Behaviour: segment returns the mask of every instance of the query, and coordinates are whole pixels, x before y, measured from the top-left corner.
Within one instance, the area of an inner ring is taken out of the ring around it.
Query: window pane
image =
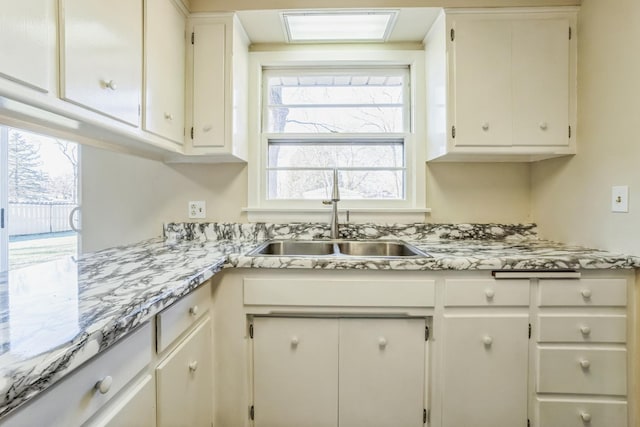
[[[379,107],[351,106],[349,107],[301,107],[295,108],[269,107],[269,126],[267,131],[271,133],[398,133],[403,131],[403,107]]]
[[[294,167],[298,168],[313,167],[322,167],[333,168],[337,167],[348,168],[400,168],[404,167],[403,141],[365,142],[356,142],[352,143],[348,141],[323,143],[318,141],[314,142],[277,142],[269,141],[268,163],[270,168]]]
[[[302,199],[321,200],[330,198],[332,184],[332,170],[270,170],[268,174],[268,199]],[[342,200],[374,199],[399,200],[404,198],[404,171],[339,171],[339,184],[340,196]]]

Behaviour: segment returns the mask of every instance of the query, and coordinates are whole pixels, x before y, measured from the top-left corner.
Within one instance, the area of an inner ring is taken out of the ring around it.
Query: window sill
[[[403,223],[424,222],[426,214],[431,212],[431,208],[350,208],[348,209],[339,209],[339,218],[340,222],[350,222],[363,223],[367,222],[382,223]],[[247,213],[248,222],[270,222],[279,223],[302,222],[328,222],[331,215],[331,207],[320,209],[298,208],[289,209],[246,207],[241,210]]]

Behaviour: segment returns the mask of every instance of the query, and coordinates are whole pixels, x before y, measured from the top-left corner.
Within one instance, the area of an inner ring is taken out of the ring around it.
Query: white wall
[[[638,128],[640,121],[640,55],[636,52],[640,38],[640,2],[636,0],[583,0],[579,15],[578,116],[578,154],[571,158],[562,158],[539,162],[532,167],[532,215],[544,237],[565,242],[570,242],[622,252],[640,255],[640,135]],[[610,212],[611,185],[630,185],[630,210],[628,214]]]

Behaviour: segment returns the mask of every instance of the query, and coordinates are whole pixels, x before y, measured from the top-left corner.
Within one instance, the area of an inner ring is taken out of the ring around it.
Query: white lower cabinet
[[[191,332],[156,368],[157,390],[157,426],[162,427],[210,427],[212,418],[212,365],[211,350],[212,346],[211,337],[211,321],[208,316],[204,321]]]
[[[627,402],[613,401],[581,400],[558,400],[538,399],[538,405],[539,409],[538,413],[539,425],[545,427],[618,427],[627,425]]]
[[[85,426],[87,427],[154,427],[156,423],[155,384],[154,379],[152,375],[147,375],[141,380],[127,391],[121,399]]]
[[[443,330],[438,334],[443,338],[442,377],[442,398],[443,404],[442,427],[460,427],[464,426],[485,427],[504,427],[527,426],[528,364],[528,314],[521,315],[444,315]]]
[[[410,427],[423,425],[425,382],[425,319],[327,318],[302,318],[256,317],[253,322],[254,404],[253,409],[254,425],[262,427],[313,426],[368,427],[396,425]]]

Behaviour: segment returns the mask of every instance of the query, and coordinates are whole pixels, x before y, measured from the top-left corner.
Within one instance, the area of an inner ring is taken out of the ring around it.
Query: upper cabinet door
[[[145,5],[145,111],[143,123],[143,128],[148,131],[164,137],[180,144],[184,143],[185,71],[185,44],[186,18],[172,0],[146,0]]]
[[[569,144],[568,126],[569,118],[570,45],[569,34],[570,23],[568,18],[520,20],[513,22],[513,54],[512,67],[514,99],[514,145],[538,146],[560,146]]]
[[[453,55],[450,59],[454,65],[453,83],[454,101],[454,116],[455,134],[454,141],[456,146],[511,146],[512,125],[511,116],[511,104],[512,94],[510,82],[511,78],[511,23],[505,20],[472,17],[472,19],[457,19],[453,24],[453,32],[452,51]]]
[[[56,62],[56,0],[0,0],[0,75],[27,85],[44,92],[55,92]]]
[[[67,100],[136,126],[140,124],[140,109],[142,78],[142,0],[62,0],[62,27],[63,31],[61,56],[62,82],[62,97]]]

